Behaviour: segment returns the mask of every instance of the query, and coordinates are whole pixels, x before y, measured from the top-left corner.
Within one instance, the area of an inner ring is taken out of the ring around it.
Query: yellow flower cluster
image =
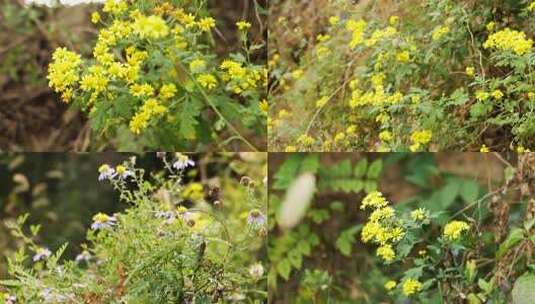
[[[402,101],[404,96],[401,92],[395,92],[391,94],[386,93],[384,87],[384,81],[386,77],[384,73],[375,73],[371,78],[371,86],[374,89],[366,92],[361,91],[355,84],[355,88],[352,92],[351,98],[349,104],[351,108],[355,108],[360,106],[371,105],[375,105],[382,106],[398,104]]]
[[[53,55],[53,62],[50,64],[47,77],[49,81],[49,85],[57,92],[64,92],[68,90],[72,90],[71,87],[78,82],[79,78],[80,66],[82,62],[80,55],[69,51],[65,48],[57,48]]]
[[[357,21],[353,20],[349,20],[346,24],[346,29],[352,32],[352,39],[349,45],[351,47],[349,48],[354,48],[360,44],[363,43],[364,39],[364,32],[367,26],[367,23],[363,20],[359,20]]]
[[[467,231],[470,227],[467,223],[463,221],[459,221],[455,220],[445,225],[444,230],[444,236],[446,240],[450,241],[454,241],[459,239],[463,231]]]
[[[228,59],[223,62],[220,67],[223,72],[223,80],[227,82],[227,89],[236,94],[241,94],[247,90],[257,88],[261,84],[264,74],[264,73],[258,70],[253,69],[249,69],[243,66],[243,63]]]
[[[410,215],[411,215],[411,218],[415,221],[423,221],[427,219],[428,217],[427,211],[425,209],[421,208],[415,210],[413,210]]]
[[[421,283],[417,280],[410,278],[404,281],[402,286],[403,294],[406,296],[410,296],[420,291],[421,291],[422,287],[422,283]]]
[[[384,288],[389,291],[395,288],[397,285],[396,281],[390,280],[388,281],[384,284]]]
[[[368,194],[363,200],[360,208],[365,209],[370,208],[374,209],[363,228],[361,235],[361,238],[364,243],[371,241],[379,245],[376,254],[386,262],[392,262],[395,258],[396,254],[393,245],[401,240],[405,236],[405,232],[401,225],[400,221],[395,218],[395,212],[393,208],[387,205],[389,204],[380,192],[375,191]]]
[[[389,26],[381,30],[375,30],[372,34],[370,38],[369,38],[365,41],[365,45],[369,47],[374,46],[378,42],[386,38],[389,38],[395,35],[397,32],[396,28],[392,27],[393,26]]]
[[[141,38],[148,38],[159,39],[168,36],[170,31],[168,26],[163,18],[159,16],[150,16],[138,15],[134,20],[132,24],[132,28],[133,32]]]
[[[483,46],[486,49],[492,48],[505,51],[509,50],[514,52],[518,55],[523,55],[531,51],[533,44],[533,39],[527,39],[525,33],[507,28],[504,29],[504,30],[491,34]]]
[[[146,101],[141,108],[141,110],[134,116],[130,122],[130,129],[132,133],[136,134],[140,134],[143,130],[147,128],[149,122],[152,117],[163,114],[167,111],[167,108],[159,103],[157,99],[151,98]]]
[[[450,32],[450,28],[447,26],[437,26],[432,33],[432,39],[435,41],[439,40],[443,37]]]
[[[216,78],[212,74],[208,74],[204,73],[206,74],[202,74],[197,77],[197,80],[201,86],[209,90],[211,90],[215,88],[218,84],[218,82]]]
[[[429,130],[423,130],[421,131],[414,131],[411,135],[411,143],[410,150],[413,152],[418,151],[422,146],[428,144],[430,141],[432,137],[432,132]]]
[[[204,189],[202,184],[198,183],[190,183],[185,187],[181,193],[182,198],[190,200],[194,202],[202,200],[204,196]]]

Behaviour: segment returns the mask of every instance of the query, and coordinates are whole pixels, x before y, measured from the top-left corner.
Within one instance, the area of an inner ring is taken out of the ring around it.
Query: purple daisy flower
[[[97,213],[93,218],[93,222],[90,228],[94,230],[110,228],[116,225],[116,217],[114,216],[109,216],[103,213]]]
[[[264,214],[259,210],[258,209],[254,209],[249,212],[247,219],[248,226],[249,225],[254,228],[259,228],[264,226],[266,222],[266,218]]]
[[[90,253],[86,250],[83,251],[83,252],[77,255],[75,259],[76,263],[79,263],[83,261],[87,263],[88,262],[89,262],[92,257]]]
[[[48,248],[40,248],[36,250],[36,254],[33,257],[33,261],[35,262],[46,259],[46,258],[50,257],[52,253],[51,252]]]
[[[100,181],[108,179],[111,179],[116,175],[115,170],[108,165],[106,164],[104,164],[99,167],[98,172],[100,173],[98,179]]]
[[[177,160],[173,163],[172,167],[177,170],[182,170],[188,167],[196,165],[194,161],[189,159],[188,156],[179,153],[178,155],[177,153]]]

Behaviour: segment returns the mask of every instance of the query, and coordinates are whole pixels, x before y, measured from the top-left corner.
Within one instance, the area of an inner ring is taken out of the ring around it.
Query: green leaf
[[[294,249],[289,252],[287,257],[291,264],[294,268],[299,269],[302,267],[302,255],[299,251],[299,250]]]
[[[302,240],[297,244],[297,248],[298,250],[301,254],[306,256],[310,255],[311,251],[311,244],[305,240]]]
[[[479,194],[479,185],[476,181],[472,180],[465,180],[461,185],[460,191],[460,195],[463,199],[464,201],[468,203],[473,202],[478,198]]]
[[[196,130],[195,128],[198,124],[197,118],[200,114],[202,107],[198,102],[194,102],[194,100],[184,102],[180,108],[177,112],[177,119],[179,127],[180,136],[186,139],[192,140],[196,138]]]
[[[447,209],[454,202],[456,198],[459,194],[461,185],[462,184],[458,179],[454,178],[453,178],[449,180],[448,180],[447,184],[440,190],[440,200],[441,206],[443,209]]]
[[[511,230],[508,236],[500,245],[496,253],[496,258],[499,259],[511,248],[521,241],[524,237],[524,233],[523,229],[517,228],[513,228],[515,229]]]
[[[524,274],[515,281],[512,292],[513,304],[530,304],[535,303],[535,274]]]
[[[289,260],[287,259],[282,259],[277,265],[277,271],[279,275],[287,281],[289,278],[291,270],[291,265]]]
[[[319,163],[319,154],[314,153],[312,154],[308,154],[303,160],[301,164],[300,171],[301,172],[306,172],[317,173],[320,164]]]
[[[383,164],[382,159],[378,159],[374,161],[373,161],[369,167],[368,169],[367,176],[370,179],[378,179],[378,178],[381,173],[383,166]]]
[[[352,247],[355,241],[355,234],[360,230],[361,226],[359,225],[342,231],[335,244],[336,246],[343,255],[349,257],[351,254]]]
[[[365,174],[368,166],[368,160],[365,158],[363,158],[357,163],[354,169],[354,176],[358,178],[364,177]]]
[[[317,224],[320,224],[328,219],[329,219],[330,215],[329,211],[324,209],[311,209],[310,211],[309,209],[307,216],[312,219],[313,222]]]
[[[279,168],[278,171],[274,174],[274,178],[273,189],[280,190],[286,189],[291,183],[298,172],[301,163],[303,159],[300,154],[291,154]]]
[[[478,281],[478,286],[479,286],[481,290],[485,292],[485,294],[489,294],[492,292],[493,288],[493,284],[491,283],[489,283],[483,279],[480,278]]]
[[[378,187],[377,182],[372,180],[367,180],[364,185],[364,189],[366,193],[370,193],[376,191]]]

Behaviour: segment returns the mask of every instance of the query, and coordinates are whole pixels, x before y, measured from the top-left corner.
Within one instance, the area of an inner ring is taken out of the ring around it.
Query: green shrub
[[[31,225],[28,231],[25,226],[27,215],[7,224],[14,236],[20,239],[20,247],[15,255],[8,258],[10,279],[0,281],[5,290],[2,295],[16,297],[18,303],[181,303],[186,302],[215,303],[226,302],[242,299],[252,303],[261,303],[266,297],[262,252],[266,231],[265,190],[261,181],[263,172],[262,163],[233,162],[231,166],[241,166],[241,171],[254,174],[242,178],[241,182],[221,176],[220,185],[205,189],[202,184],[188,180],[186,169],[195,165],[186,155],[178,154],[171,159],[163,158],[166,171],[148,174],[142,169],[136,167],[136,159],[132,158],[117,166],[102,165],[99,169],[99,179],[105,182],[109,181],[119,194],[121,200],[130,206],[123,212],[114,214],[97,213],[93,218],[93,222],[87,234],[87,244],[82,246],[80,253],[75,260],[65,260],[61,258],[67,244],[53,251],[34,242],[41,227],[37,225]],[[227,195],[220,195],[216,189],[223,191],[234,189]]]

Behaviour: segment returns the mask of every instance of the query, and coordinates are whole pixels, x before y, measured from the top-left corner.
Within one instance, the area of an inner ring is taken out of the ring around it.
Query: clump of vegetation
[[[87,112],[93,129],[98,136],[113,142],[118,142],[121,149],[131,149],[156,148],[164,150],[191,150],[215,143],[224,148],[236,139],[241,143],[236,146],[250,151],[260,149],[264,143],[266,113],[265,90],[267,79],[267,70],[263,62],[257,63],[253,61],[264,46],[260,44],[250,44],[249,33],[253,23],[244,19],[236,22],[233,29],[239,33],[240,52],[227,54],[222,58],[217,53],[213,35],[218,21],[209,15],[205,1],[166,0],[162,1],[142,1],[108,0],[100,11],[94,12],[91,16],[92,21],[101,27],[93,52],[93,58],[86,58],[61,46],[54,52],[48,75],[50,86],[61,95],[61,100]]]
[[[412,155],[386,154],[371,162],[365,157],[351,157],[344,154],[321,161],[317,153],[287,157],[275,172],[270,192],[270,214],[275,220],[270,223],[269,247],[270,271],[268,277],[271,300],[275,303],[376,303],[390,301],[396,303],[530,303],[534,300],[535,256],[535,205],[533,182],[535,178],[535,155],[527,154],[506,158],[481,154],[471,161],[488,161],[488,172],[503,172],[503,177],[488,177],[487,187],[462,172],[455,174],[443,170],[445,160],[439,160],[440,155],[418,154]],[[295,196],[292,192],[295,184],[307,190],[300,181],[301,176],[313,173],[318,180],[307,192],[314,193],[309,207],[305,195]],[[286,225],[288,217],[299,218],[293,226]],[[461,155],[446,154],[448,158]]]
[[[389,1],[318,1],[294,6],[325,5],[325,9],[309,17],[305,8],[299,10],[286,4],[273,5],[272,14],[279,24],[272,35],[273,47],[270,51],[270,98],[269,145],[273,151],[436,151],[440,150],[503,151],[512,150],[523,152],[534,148],[535,130],[535,88],[532,80],[534,60],[533,44],[535,4],[531,1],[417,1],[407,0],[393,4]]]
[[[240,171],[254,174],[242,177],[241,181],[221,176],[218,185],[207,186],[190,180],[188,169],[196,165],[187,156],[180,154],[170,157],[159,153],[167,170],[148,174],[136,165],[136,159],[132,158],[116,166],[105,164],[99,168],[99,180],[110,183],[119,194],[120,200],[129,205],[125,211],[113,214],[97,213],[87,234],[87,244],[83,245],[75,260],[61,259],[67,244],[55,250],[35,242],[41,227],[37,225],[25,226],[27,214],[7,223],[13,235],[19,239],[19,250],[12,256],[8,257],[9,279],[0,281],[0,298],[7,303],[189,303],[195,302],[214,303],[246,300],[251,303],[260,303],[266,298],[263,253],[267,228],[266,209],[266,192],[262,182],[262,157],[251,156],[255,160],[232,166],[240,166]],[[233,189],[226,195],[226,189]]]

